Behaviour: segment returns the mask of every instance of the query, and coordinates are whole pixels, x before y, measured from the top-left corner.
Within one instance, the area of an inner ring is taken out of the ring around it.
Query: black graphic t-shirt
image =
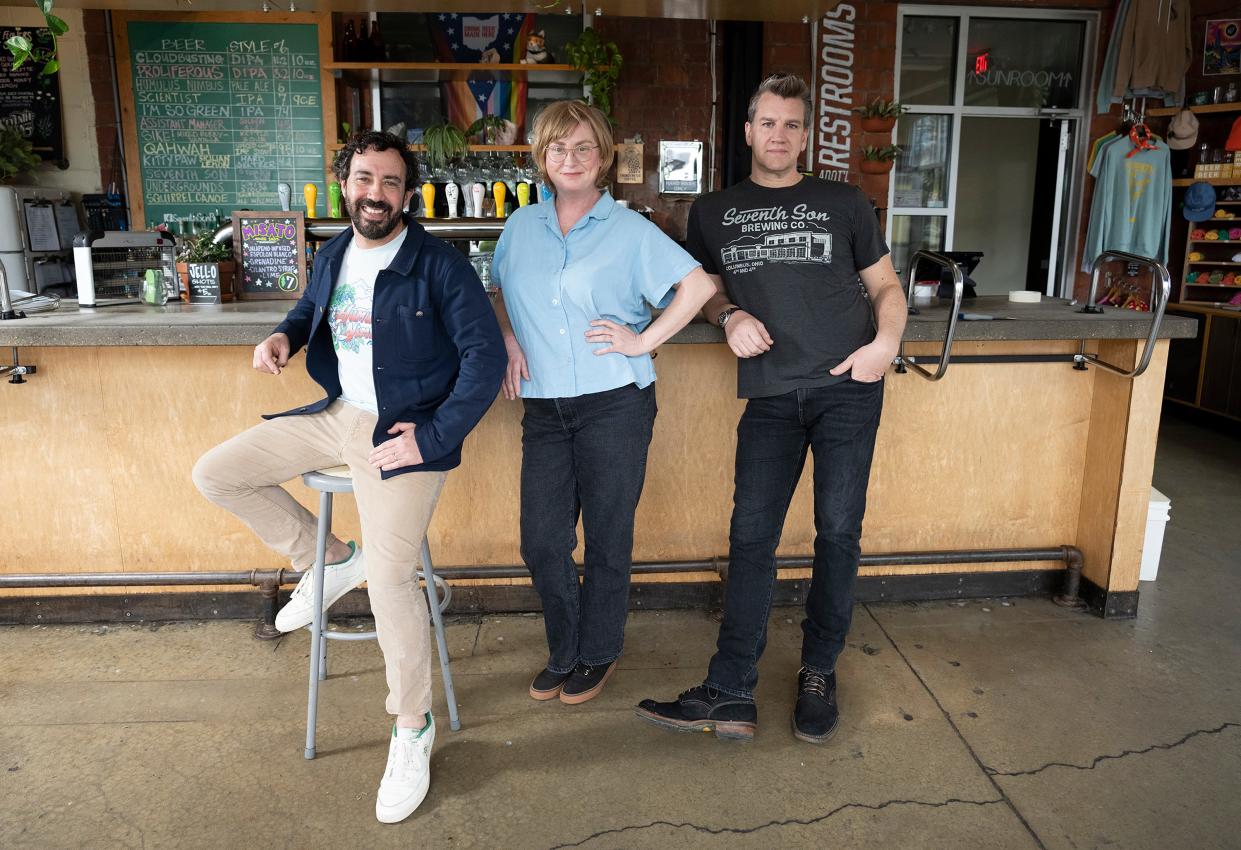
[[[806,387],[820,387],[849,379],[849,375],[833,376],[828,373],[856,349],[874,340],[873,311],[857,273],[889,253],[876,217],[866,197],[857,187],[806,176],[792,187],[766,188],[748,179],[732,187],[703,196],[694,203],[689,216],[686,248],[708,273],[721,276],[730,301],[762,321],[774,342],[770,352],[738,361],[738,394],[742,399],[775,395]]]

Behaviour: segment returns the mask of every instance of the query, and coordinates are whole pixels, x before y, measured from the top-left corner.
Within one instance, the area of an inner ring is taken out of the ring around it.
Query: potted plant
[[[888,101],[881,97],[877,97],[868,104],[854,109],[861,117],[860,125],[864,132],[890,132],[894,126],[897,118],[905,111],[905,107],[897,101]]]
[[[516,126],[510,121],[500,116],[492,115],[484,115],[470,125],[464,133],[468,139],[477,138],[479,144],[490,145],[496,145],[511,144],[511,137],[515,134]]]
[[[176,265],[183,299],[188,300],[189,286],[189,264],[213,264],[218,266],[221,298],[226,301],[232,300],[235,265],[231,248],[228,244],[213,242],[214,233],[204,232],[179,244],[177,250]]]
[[[861,149],[862,159],[860,170],[867,174],[885,174],[892,170],[895,158],[901,153],[901,148],[896,145],[888,145],[884,146],[865,146]]]
[[[17,127],[0,127],[0,181],[7,181],[31,170],[42,160],[33,150],[32,142],[25,137]]]
[[[466,136],[460,128],[447,121],[424,128],[422,141],[426,149],[428,166],[432,169],[441,169],[451,161],[459,158],[465,154],[468,148]]]
[[[612,94],[615,88],[623,62],[619,49],[613,41],[604,41],[592,27],[586,27],[578,38],[565,45],[565,51],[572,65],[584,73],[583,86],[589,90],[588,103],[600,109],[611,121],[612,103]]]

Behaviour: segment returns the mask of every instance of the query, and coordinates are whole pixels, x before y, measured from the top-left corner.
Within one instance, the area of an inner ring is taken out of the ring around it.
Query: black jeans
[[[635,513],[644,482],[647,454],[657,409],[654,383],[642,390],[631,384],[617,389],[570,398],[524,399],[520,534],[522,556],[542,602],[549,653],[548,670],[566,674],[580,662],[597,666],[611,662],[621,655],[628,604]],[[572,553],[577,543],[576,528],[580,513],[584,531],[584,578],[580,585]]]
[[[766,645],[768,618],[776,572],[775,555],[787,512],[809,448],[814,454],[813,480],[815,529],[813,572],[803,623],[802,665],[825,674],[833,672],[850,624],[870,466],[882,406],[883,382],[863,383],[850,380],[824,387],[800,389],[782,395],[750,399],[738,425],[734,504],[730,530],[730,555],[724,617],[705,683],[735,697],[751,698],[758,679],[757,663]]]

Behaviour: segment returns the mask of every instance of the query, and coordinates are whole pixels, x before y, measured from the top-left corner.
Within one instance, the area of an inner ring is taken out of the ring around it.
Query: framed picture
[[[1203,56],[1203,76],[1241,74],[1241,18],[1208,20],[1206,23]]]
[[[659,161],[659,193],[664,194],[700,194],[702,190],[702,169],[703,143],[696,141],[661,141]]]

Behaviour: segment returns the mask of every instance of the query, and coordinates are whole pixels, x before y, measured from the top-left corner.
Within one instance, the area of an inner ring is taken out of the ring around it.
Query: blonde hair
[[[599,147],[599,159],[600,167],[596,180],[597,188],[603,188],[609,181],[608,175],[615,158],[615,149],[610,125],[607,119],[599,109],[577,100],[565,100],[552,103],[542,110],[535,120],[532,153],[541,178],[548,187],[555,189],[546,169],[546,150],[552,143],[565,138],[574,132],[579,124],[585,124],[592,132]]]

